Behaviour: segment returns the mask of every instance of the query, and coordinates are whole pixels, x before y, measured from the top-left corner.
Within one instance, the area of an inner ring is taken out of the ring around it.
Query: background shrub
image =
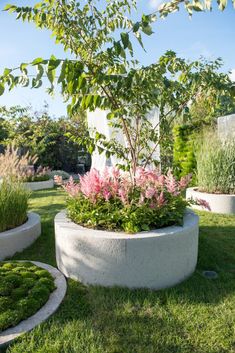
[[[80,151],[85,149],[77,143],[70,140],[69,136],[70,134],[77,137],[87,133],[84,113],[80,113],[72,117],[61,117],[57,119],[48,115],[47,107],[41,112],[32,112],[30,108],[23,108],[16,106],[9,109],[0,106],[0,144],[1,148],[14,142],[14,145],[20,149],[21,155],[29,151],[30,155],[38,155],[37,166],[49,167],[55,170],[63,170],[76,173],[78,172],[78,160]],[[89,165],[84,169],[88,170],[90,167],[90,162],[88,158],[87,162]]]
[[[54,170],[49,173],[49,177],[52,179],[54,179],[54,176],[58,175],[58,176],[62,177],[63,180],[69,179],[70,175],[70,174],[62,170]]]
[[[192,184],[195,183],[196,159],[195,153],[197,133],[195,131],[195,127],[191,125],[178,125],[173,128],[174,145],[173,146],[173,162],[174,174],[178,179],[191,173],[193,175]]]
[[[10,229],[14,228],[23,224],[27,219],[28,200],[30,195],[29,191],[26,190],[21,184],[17,182],[13,182],[2,179],[0,185],[0,232]]]
[[[197,175],[199,190],[210,193],[214,193],[235,194],[235,140],[230,140],[224,141],[220,140],[216,133],[210,132],[204,136],[200,147],[197,154]]]

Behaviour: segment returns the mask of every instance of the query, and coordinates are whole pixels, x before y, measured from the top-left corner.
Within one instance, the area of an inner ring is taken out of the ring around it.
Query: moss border
[[[64,298],[66,293],[67,287],[67,283],[65,278],[63,274],[59,270],[54,267],[50,265],[35,261],[25,260],[18,262],[23,262],[27,261],[31,262],[37,266],[42,268],[46,270],[51,274],[55,281],[56,288],[51,294],[46,304],[36,313],[32,316],[27,319],[22,321],[16,326],[8,329],[0,333],[0,349],[7,345],[8,345],[21,335],[28,332],[43,322],[47,319],[57,310]]]

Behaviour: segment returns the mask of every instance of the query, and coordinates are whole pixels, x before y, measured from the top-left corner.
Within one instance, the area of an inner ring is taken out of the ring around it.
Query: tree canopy
[[[153,13],[147,15],[143,14],[137,22],[133,20],[137,5],[135,0],[115,0],[99,1],[89,0],[84,4],[80,3],[75,0],[45,0],[32,7],[28,6],[6,5],[5,10],[16,15],[17,19],[34,23],[37,27],[50,30],[56,42],[62,44],[65,50],[70,52],[72,59],[60,59],[52,55],[49,59],[37,58],[28,63],[22,63],[16,68],[6,68],[0,78],[0,94],[3,94],[6,87],[11,90],[18,85],[38,88],[43,84],[43,80],[46,76],[50,84],[48,91],[52,95],[55,85],[59,85],[63,96],[68,103],[68,110],[70,114],[81,108],[85,110],[106,109],[110,111],[108,118],[111,125],[116,129],[122,129],[128,144],[127,148],[118,144],[116,140],[107,141],[98,131],[94,140],[90,139],[90,153],[96,147],[107,154],[114,153],[124,161],[131,161],[128,165],[134,174],[137,165],[146,165],[150,162],[156,147],[160,142],[157,126],[151,127],[146,117],[147,113],[156,105],[160,110],[161,116],[161,125],[167,130],[168,123],[177,115],[186,112],[189,104],[198,99],[201,95],[207,96],[212,93],[224,92],[232,96],[234,92],[234,87],[228,75],[219,72],[221,65],[221,59],[210,62],[195,61],[190,63],[176,56],[175,52],[169,51],[156,62],[148,66],[141,66],[135,58],[133,42],[137,41],[144,51],[144,36],[153,35],[152,24],[156,21],[179,9],[180,5],[184,5],[190,16],[195,11],[211,10],[211,1],[188,1],[174,0],[163,4]],[[222,11],[228,3],[223,0],[218,0],[219,7]],[[152,141],[151,148],[146,148],[146,141]]]

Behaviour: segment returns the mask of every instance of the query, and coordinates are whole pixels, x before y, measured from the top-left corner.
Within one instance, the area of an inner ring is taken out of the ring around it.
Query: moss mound
[[[30,262],[0,262],[0,333],[10,327],[15,326],[20,322],[36,313],[48,300],[51,292],[55,289],[54,279],[49,272],[37,266]]]

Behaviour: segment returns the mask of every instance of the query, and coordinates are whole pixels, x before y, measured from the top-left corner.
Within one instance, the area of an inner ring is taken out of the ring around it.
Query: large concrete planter
[[[195,200],[200,199],[205,200],[209,205],[212,212],[224,214],[235,214],[235,195],[225,194],[212,194],[203,192],[199,192],[197,188],[195,187],[191,187],[193,188],[188,188],[186,192],[186,197],[188,200],[191,199]],[[208,210],[200,206],[192,206],[195,208],[201,210]]]
[[[20,252],[29,246],[40,236],[41,232],[41,224],[40,217],[37,213],[29,212],[28,215],[28,220],[24,224],[20,226],[4,232],[0,232],[0,261],[1,261],[12,256],[17,252]]]
[[[50,179],[45,181],[31,182],[25,182],[23,185],[28,189],[32,191],[48,189],[50,189],[54,187],[54,183],[53,179]]]
[[[184,280],[194,272],[197,263],[198,247],[198,234],[199,230],[198,221],[198,216],[191,211],[187,211],[184,218],[184,223],[182,227],[178,226],[172,226],[147,232],[143,232],[132,235],[123,233],[88,229],[73,223],[66,215],[66,211],[58,213],[55,219],[56,256],[58,268],[68,277],[89,284],[107,286],[122,286],[132,288],[142,288],[159,289],[172,286]]]

